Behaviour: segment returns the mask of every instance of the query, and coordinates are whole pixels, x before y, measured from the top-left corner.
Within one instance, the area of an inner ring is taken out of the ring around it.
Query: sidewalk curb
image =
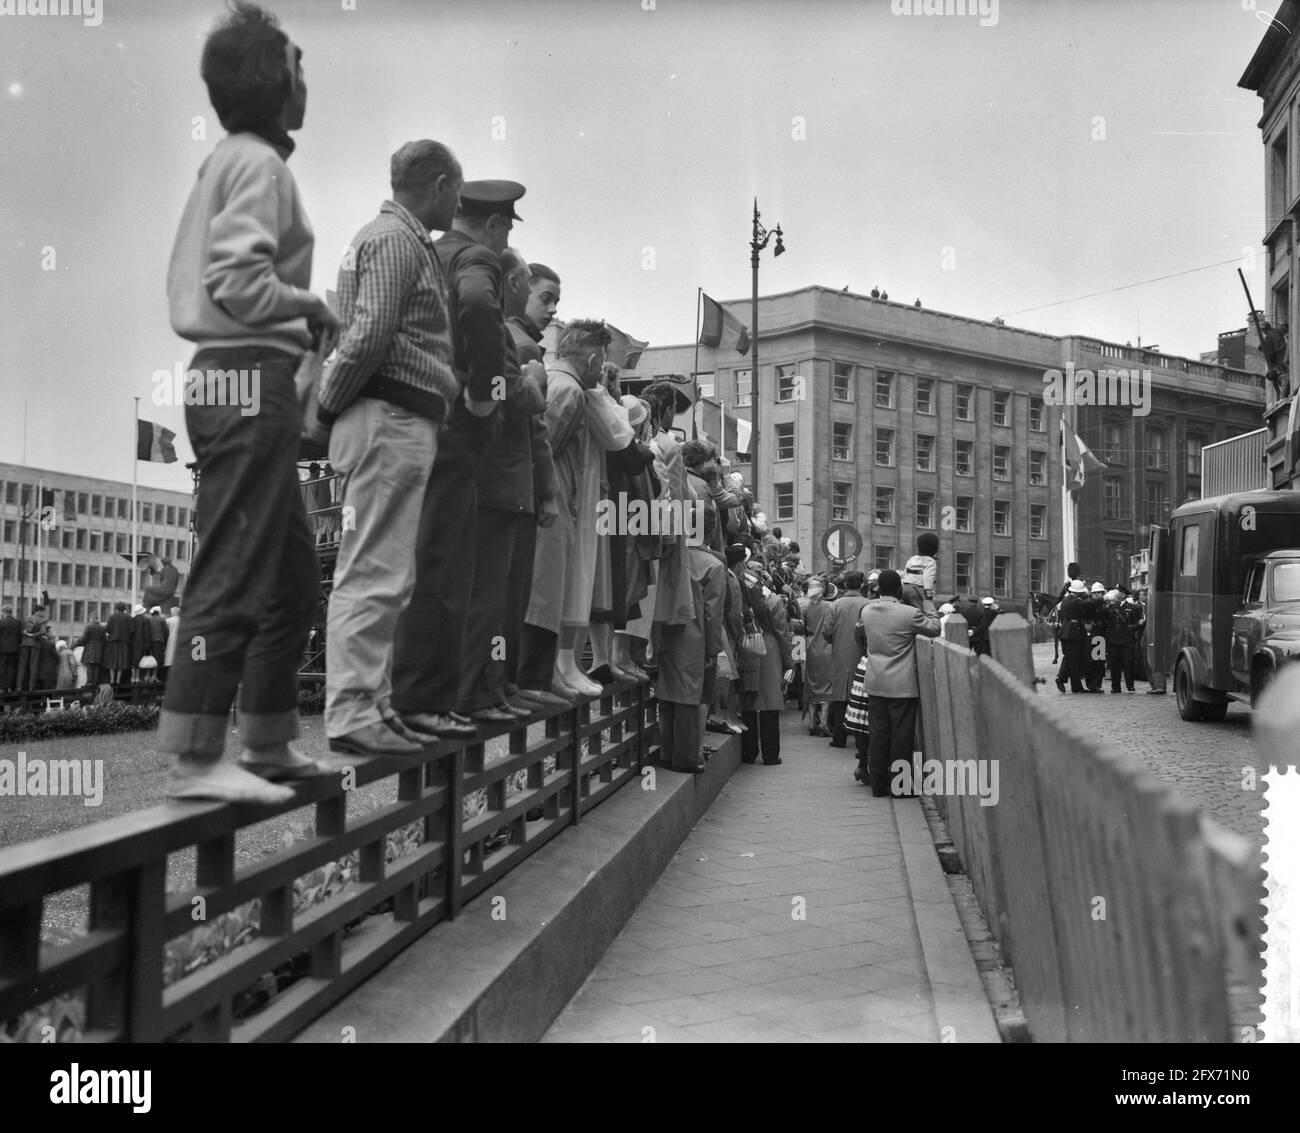
[[[932,990],[940,1041],[971,1043],[1002,1043],[998,1028],[941,865],[919,799],[895,800],[894,811],[928,981]]]
[[[438,924],[294,1038],[293,1042],[338,1042],[344,1029],[362,1042],[537,1042],[581,986],[741,762],[739,737],[724,739],[701,776],[684,775],[647,765],[654,773],[654,791],[632,782],[534,854],[466,908],[456,920]]]

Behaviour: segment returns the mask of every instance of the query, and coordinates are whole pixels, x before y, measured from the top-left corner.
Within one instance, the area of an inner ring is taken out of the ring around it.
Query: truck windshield
[[[1300,600],[1300,562],[1284,562],[1275,564],[1273,570],[1273,597],[1275,602],[1283,602]]]

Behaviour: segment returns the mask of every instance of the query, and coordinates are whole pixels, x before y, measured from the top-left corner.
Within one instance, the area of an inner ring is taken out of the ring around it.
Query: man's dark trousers
[[[827,716],[826,728],[831,734],[831,746],[840,747],[847,747],[847,732],[844,726],[844,716],[847,706],[847,702],[843,700],[830,701]]]
[[[1108,658],[1111,670],[1111,689],[1113,693],[1120,693],[1121,674],[1129,691],[1134,691],[1134,673],[1135,649],[1133,645],[1119,644],[1110,644],[1108,648],[1109,652]]]
[[[0,692],[8,691],[14,687],[16,683],[18,652],[0,654]]]
[[[520,604],[511,591],[521,533],[536,523],[534,515],[479,507],[477,519],[477,544],[472,591],[465,626],[464,654],[460,690],[460,711],[467,713],[492,706],[505,698],[506,660],[517,656],[519,623],[509,621],[510,616],[521,617]]]
[[[900,769],[894,766],[899,761],[905,762],[908,768],[907,776],[910,783],[919,698],[894,698],[868,695],[868,723],[870,734],[868,757],[871,783],[874,795],[889,794],[891,781]],[[911,791],[901,793],[917,793],[917,784],[911,783]]]
[[[475,470],[493,439],[497,417],[473,418],[463,405],[458,405],[446,430],[439,436],[439,448],[425,495],[417,539],[416,578],[411,600],[400,620],[394,642],[392,708],[399,713],[446,713],[458,709],[466,630],[476,565],[478,513]]]
[[[1076,638],[1062,641],[1065,673],[1071,683],[1071,692],[1080,693],[1085,691],[1083,680],[1087,671],[1089,641],[1085,638]]]

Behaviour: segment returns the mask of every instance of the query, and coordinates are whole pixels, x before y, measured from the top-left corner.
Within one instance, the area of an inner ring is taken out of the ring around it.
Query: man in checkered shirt
[[[415,541],[424,495],[436,454],[439,430],[460,395],[454,365],[446,280],[428,231],[451,228],[464,178],[458,161],[444,145],[423,139],[405,144],[391,159],[392,197],[351,242],[338,277],[339,312],[343,326],[336,353],[321,382],[319,419],[331,428],[329,457],[342,482],[342,530],[329,605],[325,718],[331,749],[358,754],[417,754],[422,742],[403,727],[390,707],[394,632],[410,600],[415,580]]]

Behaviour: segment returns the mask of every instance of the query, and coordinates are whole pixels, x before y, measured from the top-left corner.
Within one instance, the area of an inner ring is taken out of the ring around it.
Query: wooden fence
[[[1028,625],[1017,615],[1002,615],[991,629],[993,658],[976,656],[966,645],[966,625],[958,616],[946,620],[943,639],[917,639],[926,758],[968,774],[982,761],[996,761],[998,792],[993,806],[968,789],[938,797],[941,812],[989,926],[1011,963],[1028,1027],[1035,1041],[1224,1042],[1230,1035],[1229,988],[1234,979],[1259,983],[1262,876],[1257,853],[1247,841],[1216,826],[1169,788],[1159,784],[1129,755],[1057,717],[1036,697]]]
[[[0,851],[0,1020],[11,1020],[61,994],[84,992],[86,1041],[275,1041],[292,1036],[415,939],[479,894],[637,775],[657,742],[657,708],[646,683],[609,686],[599,698],[547,713],[541,721],[482,731],[478,741],[432,745],[420,757],[346,757],[347,770],[299,784],[293,802],[278,808],[175,802]],[[199,907],[205,923],[257,901],[261,923],[246,941],[164,987],[165,954],[174,941],[194,931]],[[304,806],[315,810],[312,836],[241,868],[235,865],[239,832]],[[42,946],[43,903],[48,894],[89,885],[88,933],[61,948]],[[324,900],[295,908],[302,878],[350,854],[359,855],[357,877]],[[383,780],[395,781],[396,800],[363,813],[349,814],[350,791]],[[277,980],[291,967],[300,975],[254,1014],[238,1018],[249,989]],[[168,855],[194,850],[194,882],[181,893],[166,889]],[[467,818],[463,798],[472,791],[486,792],[487,809]],[[489,760],[485,741],[508,735],[508,755]],[[486,843],[501,827],[509,827],[509,843],[495,850]],[[511,795],[506,785],[522,771],[527,786]]]

